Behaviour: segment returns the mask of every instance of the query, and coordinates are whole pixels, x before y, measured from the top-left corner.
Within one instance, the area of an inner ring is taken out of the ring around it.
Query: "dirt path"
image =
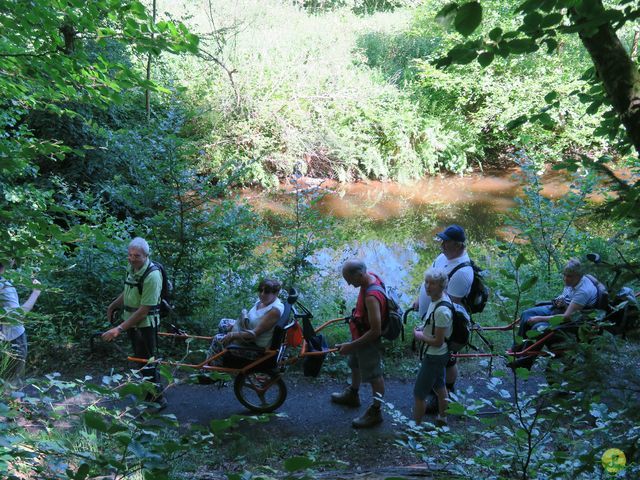
[[[331,392],[342,390],[347,384],[343,381],[324,377],[315,379],[304,377],[294,372],[287,372],[285,376],[288,392],[287,399],[270,422],[261,424],[257,433],[255,426],[247,427],[255,434],[279,435],[283,437],[328,434],[342,436],[365,435],[377,435],[398,432],[401,428],[390,421],[389,414],[381,425],[372,429],[356,431],[351,426],[351,420],[363,412],[372,400],[370,387],[364,384],[361,390],[362,407],[351,408],[334,404],[330,400]],[[196,424],[207,425],[211,419],[224,419],[234,415],[254,415],[239,403],[234,394],[232,383],[222,388],[216,385],[177,384],[171,387],[166,393],[169,406],[166,411],[175,415],[182,424]],[[385,400],[407,418],[411,418],[413,403],[413,381],[386,378]],[[488,376],[477,376],[473,378],[462,378],[458,383],[458,387],[463,395],[489,398],[497,395],[488,389]],[[506,374],[502,379],[501,389],[508,391],[512,389],[512,377]],[[528,382],[527,391],[535,390],[542,381],[539,376]]]
[[[387,471],[389,467],[403,467],[402,478],[440,478],[435,471],[426,471],[420,455],[398,445],[397,439],[402,437],[404,420],[397,421],[398,412],[408,418],[412,417],[413,397],[413,381],[387,378],[385,401],[392,405],[397,413],[391,413],[386,407],[383,424],[371,429],[359,430],[351,428],[351,420],[364,411],[371,402],[371,391],[368,385],[363,386],[361,393],[362,406],[355,409],[330,403],[330,393],[345,388],[345,382],[331,377],[306,378],[296,372],[288,371],[285,378],[289,393],[285,402],[268,422],[241,422],[234,431],[235,439],[224,441],[218,454],[220,458],[201,466],[191,478],[206,480],[226,479],[229,472],[239,473],[266,465],[280,470],[285,459],[294,456],[316,454],[319,458],[336,460],[337,470],[324,471],[323,478],[353,478],[372,479],[397,477],[399,470],[393,474]],[[235,398],[232,384],[220,389],[217,385],[178,384],[167,391],[169,406],[165,412],[174,414],[182,425],[196,424],[207,425],[212,420],[222,420],[234,415],[252,415]],[[490,377],[485,374],[475,374],[472,378],[462,376],[459,383],[462,396],[490,398],[498,396],[487,387]],[[240,453],[258,445],[269,452],[265,456],[255,456],[249,461],[236,458]],[[464,430],[466,420],[450,417],[450,429]],[[505,375],[499,388],[512,392],[512,375]],[[537,377],[527,382],[526,391],[536,391],[543,379]],[[447,472],[443,472],[445,478],[454,478]]]

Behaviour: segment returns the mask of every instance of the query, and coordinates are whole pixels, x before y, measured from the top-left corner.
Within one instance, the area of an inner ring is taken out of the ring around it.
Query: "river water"
[[[515,169],[480,173],[464,176],[429,177],[411,184],[388,183],[375,181],[347,184],[301,178],[294,185],[288,184],[279,194],[266,194],[250,190],[243,191],[243,197],[259,211],[266,211],[275,216],[291,214],[291,204],[295,202],[296,189],[310,189],[321,195],[313,207],[335,221],[336,229],[314,232],[318,236],[329,238],[340,229],[340,240],[333,246],[318,250],[307,259],[318,269],[319,280],[344,287],[347,298],[353,297],[355,289],[347,288],[340,274],[340,266],[344,260],[354,257],[363,259],[370,270],[379,274],[387,284],[396,286],[401,293],[403,302],[411,302],[424,271],[439,252],[439,246],[434,240],[435,234],[451,223],[461,224],[467,232],[470,254],[485,267],[489,267],[490,257],[478,258],[480,250],[486,253],[486,248],[479,248],[496,237],[507,238],[513,234],[505,227],[504,216],[516,203],[515,199],[523,191]],[[567,176],[551,173],[543,176],[543,196],[558,197],[570,190]]]

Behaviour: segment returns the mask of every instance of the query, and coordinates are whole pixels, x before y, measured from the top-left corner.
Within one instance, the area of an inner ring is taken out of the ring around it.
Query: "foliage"
[[[590,66],[582,75],[586,86],[571,91],[569,95],[587,106],[586,113],[595,115],[604,108],[604,112],[599,114],[600,125],[592,131],[595,137],[606,138],[615,145],[617,152],[627,155],[633,148],[640,153],[640,109],[638,109],[640,81],[636,58],[632,58],[625,45],[624,38],[635,34],[630,27],[640,16],[640,10],[637,5],[625,0],[611,2],[589,1],[566,2],[559,0],[545,2],[532,0],[517,6],[513,12],[519,24],[507,30],[496,25],[488,34],[456,45],[438,62],[441,67],[454,63],[467,64],[476,60],[483,67],[490,65],[498,56],[505,58],[537,52],[544,47],[548,53],[560,53],[567,38],[577,37],[590,58]],[[599,161],[594,163],[593,156],[584,155],[570,161],[575,169],[578,161],[608,173],[619,196],[613,204],[613,212],[619,218],[629,218],[634,229],[638,230],[637,201],[639,184],[636,177],[629,181],[622,180],[606,166],[613,158],[601,153]],[[455,29],[467,36],[471,35],[481,23],[483,8],[475,1],[476,6],[471,11],[456,4],[449,4],[440,11],[438,18],[446,24],[453,20]],[[546,106],[535,113],[525,113],[513,119],[509,126],[515,128],[526,123],[536,122],[551,129],[556,128],[558,123],[549,113],[552,109],[561,111],[562,94],[552,89],[545,96]],[[637,49],[637,36],[633,37],[631,52]],[[637,170],[637,155],[629,161]]]
[[[317,14],[336,10],[347,7],[355,13],[360,15],[369,14],[382,11],[392,11],[399,8],[414,6],[417,2],[414,0],[293,0],[293,5],[298,5],[306,10],[310,13]]]
[[[136,473],[146,478],[170,478],[175,461],[196,448],[211,448],[215,438],[238,422],[240,418],[231,418],[225,423],[212,423],[210,428],[179,426],[173,415],[160,415],[154,412],[153,405],[141,401],[153,386],[141,380],[137,375],[126,377],[119,375],[103,377],[101,383],[96,383],[88,376],[81,380],[66,381],[61,379],[60,374],[55,373],[31,385],[33,393],[17,391],[7,383],[0,387],[0,414],[3,418],[2,433],[5,440],[0,457],[0,470],[11,479],[23,476],[53,479],[83,479],[106,475],[116,479],[128,478]],[[170,372],[164,371],[164,377],[171,377]],[[69,398],[75,398],[76,402],[69,402]]]
[[[600,79],[596,80],[593,67],[585,76],[592,80],[594,87],[580,99],[589,103],[592,112],[597,112],[601,105],[608,104],[615,108],[610,110],[614,115],[604,115],[605,121],[597,134],[615,137],[622,122],[626,125],[632,140],[634,127],[627,123],[619,96],[626,96],[629,92],[619,91],[637,84],[638,75],[626,70],[625,61],[631,63],[627,52],[623,48],[615,33],[640,16],[640,9],[630,6],[628,1],[623,0],[606,6],[600,1],[581,1],[571,4],[561,1],[530,1],[517,6],[513,13],[520,23],[517,29],[505,31],[497,26],[486,37],[461,44],[454,48],[440,61],[440,66],[455,63],[467,64],[476,59],[481,66],[486,67],[498,56],[519,55],[536,52],[543,46],[551,53],[560,50],[564,35],[578,35],[600,74]],[[443,23],[453,23],[454,28],[465,37],[471,36],[482,22],[483,7],[477,2],[469,2],[462,5],[448,4],[438,13],[437,18]],[[557,107],[557,92],[551,91],[547,102]],[[608,52],[611,61],[623,63],[617,66],[607,63],[601,56],[604,51]],[[530,121],[550,122],[546,116],[539,115],[529,118]],[[626,78],[619,78],[617,82],[609,81],[609,77],[616,74]],[[527,121],[527,115],[518,118],[518,124]],[[625,98],[627,102],[633,102],[634,93]],[[637,121],[631,112],[629,120],[633,123]],[[617,123],[614,118],[616,113],[619,118]],[[591,41],[602,42],[597,46]]]
[[[561,270],[569,257],[574,256],[579,246],[585,247],[587,243],[586,235],[579,232],[576,228],[576,224],[581,218],[589,215],[589,205],[586,198],[593,192],[595,181],[594,175],[585,174],[581,176],[575,175],[567,193],[554,200],[543,196],[540,176],[533,165],[527,162],[526,158],[515,160],[521,167],[521,183],[523,187],[523,196],[516,199],[517,205],[508,223],[517,233],[517,239],[527,242],[538,259],[539,267],[546,272],[547,282],[551,277],[552,270],[557,271]]]
[[[133,0],[102,0],[94,2],[3,2],[0,26],[4,34],[1,42],[2,72],[0,86],[3,108],[0,127],[4,133],[0,142],[0,156],[4,181],[2,185],[2,245],[5,253],[20,257],[30,250],[55,249],[56,241],[63,241],[62,229],[52,220],[56,215],[53,203],[53,188],[36,186],[41,167],[35,162],[45,158],[47,163],[59,161],[71,153],[82,157],[91,145],[74,149],[55,138],[39,137],[30,122],[32,114],[45,112],[60,123],[83,115],[76,102],[104,106],[122,99],[122,92],[137,86],[158,88],[154,83],[148,84],[126,63],[102,54],[91,45],[107,48],[112,43],[125,45],[133,53],[170,51],[177,53],[196,50],[198,38],[189,33],[184,25],[167,22],[154,23],[140,2]]]
[[[419,113],[412,98],[362,62],[358,40],[363,30],[382,31],[397,30],[407,13],[376,15],[372,17],[359,17],[347,12],[313,16],[277,2],[220,7],[215,11],[217,24],[235,31],[234,40],[225,45],[225,57],[235,70],[233,85],[224,71],[211,68],[199,61],[188,59],[175,67],[175,74],[190,84],[189,95],[195,116],[191,135],[201,138],[206,155],[202,167],[223,177],[227,172],[224,161],[230,159],[247,169],[239,181],[273,187],[277,178],[288,178],[302,159],[301,174],[317,177],[331,177],[346,181],[363,178],[397,179],[406,180],[442,170],[463,171],[468,166],[455,151],[459,144],[449,138],[455,134],[441,128],[439,119]],[[251,36],[244,32],[242,24],[252,23]],[[225,25],[225,18],[237,18],[236,24]],[[190,71],[207,72],[196,77],[185,73]],[[202,12],[195,11],[193,16],[202,17]],[[219,109],[211,109],[209,105],[220,105]]]
[[[399,444],[416,452],[430,468],[448,468],[451,473],[473,478],[504,479],[555,478],[580,479],[606,475],[601,459],[608,448],[619,448],[628,454],[627,467],[617,474],[621,478],[634,478],[637,474],[638,430],[627,426],[636,424],[638,376],[636,371],[622,367],[637,353],[637,345],[629,344],[621,351],[621,342],[604,330],[594,336],[594,331],[584,328],[578,332],[578,342],[568,338],[563,344],[564,355],[539,360],[546,375],[546,381],[540,379],[539,373],[520,368],[508,375],[501,369],[486,382],[487,394],[472,388],[455,394],[447,412],[456,418],[455,427],[436,430],[428,423],[418,427],[397,412],[393,416],[404,425],[405,437],[399,440]],[[493,294],[501,304],[500,315],[505,324],[517,318],[522,304],[527,302],[537,283],[540,268],[513,244],[499,246],[505,266],[499,271],[500,289]],[[611,372],[624,372],[621,376]]]

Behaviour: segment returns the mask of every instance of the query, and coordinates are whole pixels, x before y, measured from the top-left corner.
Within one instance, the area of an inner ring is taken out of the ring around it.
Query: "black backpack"
[[[482,312],[486,306],[490,292],[489,288],[485,284],[483,278],[485,274],[485,271],[479,267],[472,261],[464,262],[452,269],[448,276],[449,281],[455,273],[462,268],[469,266],[473,268],[473,281],[469,292],[462,300],[463,304],[470,314]]]
[[[451,311],[452,315],[452,332],[450,336],[445,339],[450,352],[457,353],[469,343],[470,333],[470,318],[468,313],[462,305],[449,303],[451,302],[441,301],[438,305],[432,312],[430,316],[425,322],[425,327],[430,318],[432,325],[432,335],[435,335],[435,320],[434,318],[436,309],[442,306],[448,307]],[[422,358],[425,344],[423,342],[423,348],[421,349],[420,356]]]
[[[609,304],[609,294],[607,289],[605,285],[601,282],[594,276],[590,274],[583,275],[588,278],[593,284],[597,291],[596,304],[592,308],[608,311],[610,307]]]
[[[162,280],[162,286],[160,300],[160,304],[150,308],[149,313],[159,313],[162,315],[169,313],[173,309],[170,303],[170,299],[173,288],[172,282],[169,279],[164,267],[160,262],[154,261],[150,261],[149,265],[138,281],[137,286],[140,295],[142,295],[144,281],[150,273],[158,270],[161,272]]]
[[[367,288],[366,292],[377,291],[383,294],[387,301],[387,318],[383,320],[381,336],[389,340],[394,340],[400,336],[404,342],[403,310],[399,303],[399,298],[396,290],[393,286],[388,288],[384,284],[380,285],[372,285]]]

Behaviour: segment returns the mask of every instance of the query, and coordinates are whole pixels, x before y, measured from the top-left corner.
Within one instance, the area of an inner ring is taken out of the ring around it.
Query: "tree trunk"
[[[598,27],[594,34],[588,36],[583,30],[579,33],[581,40],[591,57],[608,96],[638,154],[640,154],[640,76],[637,67],[628,54],[610,23],[604,23]],[[586,18],[575,13],[572,20],[577,24],[590,20],[594,17]],[[605,12],[601,2],[598,2],[601,10],[596,16]]]

